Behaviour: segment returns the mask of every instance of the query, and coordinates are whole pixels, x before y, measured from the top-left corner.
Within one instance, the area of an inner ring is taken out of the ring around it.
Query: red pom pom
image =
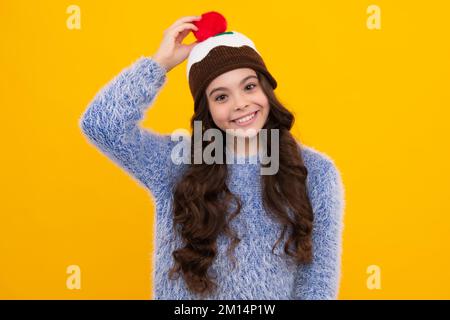
[[[194,36],[197,38],[198,42],[204,41],[210,37],[217,35],[217,34],[225,32],[227,28],[227,24],[226,20],[223,15],[215,11],[211,11],[203,14],[201,20],[193,21],[193,24],[197,26],[198,30],[193,32]]]

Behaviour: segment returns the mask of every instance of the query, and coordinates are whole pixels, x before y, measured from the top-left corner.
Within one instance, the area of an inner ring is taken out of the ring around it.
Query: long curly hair
[[[191,143],[191,163],[173,189],[173,226],[183,240],[184,246],[173,251],[174,266],[169,270],[169,278],[174,279],[181,274],[189,290],[204,296],[216,290],[217,284],[207,272],[217,253],[217,239],[221,232],[233,239],[226,253],[235,264],[236,258],[230,254],[241,240],[228,224],[238,215],[242,206],[241,199],[230,191],[226,182],[228,172],[226,164],[194,164],[194,143]],[[284,253],[293,258],[296,263],[310,263],[312,259],[312,238],[313,212],[306,188],[307,169],[304,164],[299,144],[290,132],[295,120],[294,115],[283,106],[276,96],[271,85],[262,73],[255,71],[269,102],[269,115],[263,128],[267,129],[267,154],[271,155],[271,129],[278,129],[279,137],[279,169],[275,175],[261,175],[263,204],[266,211],[274,217],[283,227],[281,235],[272,248],[272,253],[279,242],[284,238],[286,231],[290,228],[290,234],[284,246]],[[205,130],[212,128],[221,130],[224,138],[226,133],[215,125],[209,110],[206,94],[204,94],[191,119],[191,127],[194,128],[194,121],[202,121]],[[228,213],[232,200],[236,205],[236,209],[232,213]],[[201,141],[202,152],[207,145],[213,141]],[[194,129],[191,138],[194,142]],[[224,144],[224,160],[226,147]],[[290,209],[292,214],[287,213]]]

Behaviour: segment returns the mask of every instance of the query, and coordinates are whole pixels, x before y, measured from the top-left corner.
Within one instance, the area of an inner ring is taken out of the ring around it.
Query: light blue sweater
[[[261,193],[259,163],[253,163],[248,156],[245,164],[229,164],[229,187],[232,192],[239,195],[244,204],[239,215],[231,221],[231,226],[242,240],[233,253],[238,261],[237,268],[232,270],[232,264],[225,253],[231,240],[223,235],[218,238],[218,253],[211,268],[212,274],[217,275],[218,291],[207,299],[284,299],[336,299],[339,291],[341,263],[344,198],[344,189],[339,171],[329,156],[302,144],[302,154],[308,171],[307,188],[315,218],[313,228],[313,262],[308,265],[296,265],[282,253],[284,241],[277,244],[275,255],[271,253],[272,247],[280,235],[281,227],[268,216],[263,208]],[[172,251],[181,246],[181,240],[172,228],[172,188],[188,164],[175,165],[171,160],[172,147],[179,142],[171,140],[170,135],[163,135],[141,127],[140,122],[144,117],[146,109],[151,105],[166,80],[166,70],[151,58],[142,56],[108,83],[94,98],[80,119],[80,127],[91,143],[133,177],[153,195],[155,201],[156,217],[154,268],[154,299],[200,299],[188,290],[181,275],[177,280],[169,280],[168,271],[173,264]]]

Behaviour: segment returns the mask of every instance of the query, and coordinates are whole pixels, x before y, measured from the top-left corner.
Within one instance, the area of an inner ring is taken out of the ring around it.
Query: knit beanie
[[[197,110],[201,98],[210,82],[223,73],[239,68],[251,68],[264,74],[267,78],[274,90],[277,86],[277,82],[268,71],[264,62],[253,42],[246,36],[236,31],[230,31],[226,32],[227,26],[225,18],[218,12],[212,11],[202,15],[202,20],[192,22],[198,27],[198,30],[193,32],[198,42],[190,52],[187,62],[187,76],[191,93],[194,99],[194,109]]]

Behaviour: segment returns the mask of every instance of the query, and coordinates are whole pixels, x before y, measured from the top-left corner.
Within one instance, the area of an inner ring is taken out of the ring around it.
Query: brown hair
[[[191,143],[191,163],[179,181],[174,187],[173,207],[174,211],[173,228],[179,232],[184,243],[183,247],[177,249],[172,253],[175,263],[169,272],[169,278],[173,280],[175,274],[182,275],[189,289],[196,293],[207,295],[217,288],[217,285],[207,273],[217,253],[217,237],[222,232],[233,240],[227,251],[228,256],[235,262],[235,258],[229,255],[240,241],[236,234],[229,226],[229,222],[239,214],[242,204],[240,199],[229,190],[226,183],[227,173],[227,164],[194,164],[194,143]],[[261,175],[263,206],[284,227],[282,232],[272,249],[272,253],[277,244],[284,238],[286,230],[290,227],[290,234],[284,246],[284,252],[293,258],[296,263],[307,263],[312,261],[312,234],[313,216],[312,207],[306,191],[307,170],[304,164],[300,146],[290,132],[295,120],[294,115],[281,104],[264,74],[256,71],[262,87],[268,99],[270,108],[267,120],[263,128],[268,129],[268,154],[271,155],[271,129],[279,129],[279,169],[276,175]],[[204,94],[191,119],[191,127],[194,128],[194,121],[202,121],[204,129],[215,128],[221,130],[225,137],[225,132],[216,126],[210,114],[206,94]],[[236,201],[236,210],[227,216],[230,201]],[[207,145],[212,141],[202,141],[202,152]],[[291,216],[286,209],[292,210]],[[293,251],[289,249],[293,243]]]

